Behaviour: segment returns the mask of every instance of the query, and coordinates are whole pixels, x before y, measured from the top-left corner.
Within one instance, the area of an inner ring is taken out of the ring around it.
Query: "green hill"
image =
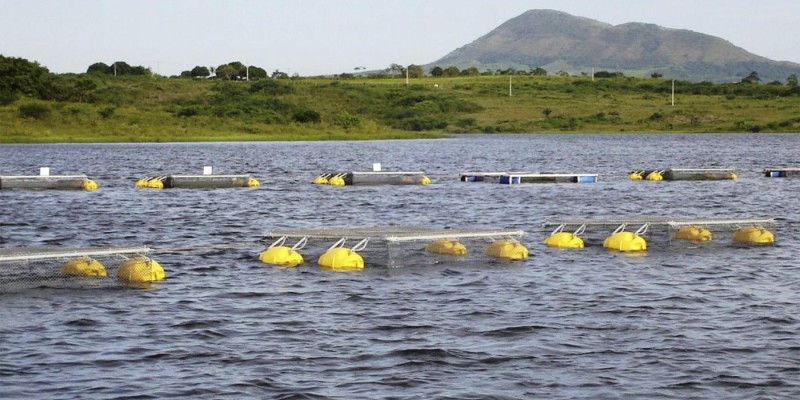
[[[756,83],[717,84],[676,81],[674,107],[672,103],[672,81],[623,77],[616,73],[597,73],[595,79],[585,76],[498,75],[412,78],[408,83],[401,77],[361,77],[266,79],[255,81],[230,81],[164,78],[153,76],[117,76],[101,74],[53,75],[33,62],[0,75],[0,143],[82,142],[233,141],[363,139],[440,137],[451,133],[630,132],[800,132],[800,93],[796,80],[789,85]]]

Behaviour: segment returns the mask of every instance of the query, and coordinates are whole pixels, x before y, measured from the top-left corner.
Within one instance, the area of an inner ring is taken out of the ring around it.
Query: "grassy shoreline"
[[[305,78],[256,82],[197,81],[156,77],[124,78],[75,75],[59,78],[77,82],[90,82],[93,88],[76,101],[47,101],[22,97],[9,104],[0,105],[0,143],[82,143],[365,140],[437,138],[463,133],[693,133],[800,132],[800,94],[782,86],[677,82],[674,106],[671,95],[671,82],[653,79],[623,78],[595,80],[585,77],[513,76],[510,97],[508,76],[489,76],[413,79],[407,86],[404,79],[335,78]]]

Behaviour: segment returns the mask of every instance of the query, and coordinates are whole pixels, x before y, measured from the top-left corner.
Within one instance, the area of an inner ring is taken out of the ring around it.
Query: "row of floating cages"
[[[460,174],[460,181],[465,182],[483,182],[505,184],[547,183],[596,183],[598,180],[598,174],[573,173],[550,173],[528,172],[465,172]]]
[[[0,249],[0,292],[10,292],[38,287],[50,287],[54,288],[111,287],[121,285],[144,285],[165,279],[165,271],[157,261],[149,257],[150,248],[146,247],[73,248],[32,247]]]
[[[711,230],[732,232],[731,239],[733,244],[744,245],[772,245],[775,241],[774,234],[765,228],[776,223],[775,218],[681,218],[659,217],[633,217],[629,218],[569,219],[558,219],[548,220],[543,223],[544,229],[553,229],[549,236],[543,241],[546,246],[557,248],[583,248],[591,231],[609,232],[602,241],[603,248],[624,252],[636,252],[648,250],[646,235],[651,238],[672,241],[686,241],[696,244],[710,243],[714,236]]]
[[[214,175],[210,166],[206,166],[202,175],[179,174],[143,177],[135,182],[134,187],[156,189],[175,188],[198,189],[252,187],[260,186],[259,181],[250,174],[241,174]],[[321,185],[341,186],[356,185],[428,185],[431,181],[423,171],[380,171],[380,166],[376,163],[373,171],[326,172],[317,175],[311,183]],[[495,172],[462,172],[459,181],[468,182],[484,182],[504,184],[545,183],[594,183],[598,181],[599,174],[583,173],[496,172]],[[73,175],[50,175],[48,167],[41,167],[39,175],[0,176],[0,189],[36,189],[95,190],[99,187],[96,182],[83,174]],[[639,170],[631,171],[628,176],[630,180],[662,181],[734,180],[738,177],[732,168],[670,168],[658,170]],[[788,167],[765,168],[761,173],[767,177],[785,178],[800,177],[800,168]]]
[[[630,180],[661,181],[695,181],[718,180],[736,180],[737,176],[734,170],[730,168],[670,168],[658,170],[639,170],[631,171],[628,176]]]
[[[295,267],[304,263],[306,258],[315,259],[320,268],[333,271],[355,271],[363,269],[366,263],[394,267],[423,264],[427,261],[438,263],[442,257],[449,259],[467,259],[478,256],[507,261],[525,260],[528,256],[528,249],[519,241],[525,231],[501,229],[434,228],[399,226],[379,227],[303,229],[276,229],[265,234],[263,242],[269,246],[259,254],[259,260],[266,264],[282,267]],[[482,249],[476,253],[475,248]]]

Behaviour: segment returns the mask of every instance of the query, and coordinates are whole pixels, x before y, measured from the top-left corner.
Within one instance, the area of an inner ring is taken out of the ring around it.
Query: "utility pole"
[[[509,74],[509,97],[512,97],[512,76],[513,76],[510,72]]]

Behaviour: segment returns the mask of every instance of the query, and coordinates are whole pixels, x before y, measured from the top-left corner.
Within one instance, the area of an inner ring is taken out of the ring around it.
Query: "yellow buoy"
[[[427,176],[423,176],[419,179],[419,183],[422,185],[429,185],[431,181]]]
[[[529,254],[526,247],[518,242],[508,239],[502,239],[494,241],[488,245],[485,251],[485,255],[496,258],[511,260],[518,260],[527,259]]]
[[[774,237],[773,233],[761,227],[750,226],[741,228],[734,233],[733,237],[733,241],[736,242],[748,244],[774,244]]]
[[[163,189],[164,187],[163,183],[160,179],[156,178],[152,178],[147,181],[147,188],[159,189]]]
[[[260,185],[259,181],[254,178],[250,177],[249,179],[248,177],[247,184],[246,182],[247,187],[259,187]]]
[[[624,252],[637,251],[642,251],[646,250],[646,242],[644,238],[632,232],[622,231],[613,234],[604,240],[603,247],[610,249]]]
[[[364,267],[364,262],[362,257],[356,252],[350,249],[339,247],[335,248],[331,248],[319,257],[318,264],[322,268],[333,271],[347,271],[362,270]]]
[[[329,179],[328,180],[328,184],[332,186],[343,186],[345,185],[345,181],[343,177],[339,176],[334,176]]]
[[[457,241],[448,239],[439,239],[432,242],[427,245],[425,250],[430,253],[446,255],[465,255],[467,251],[466,247],[461,243]]]
[[[731,172],[728,174],[728,178],[732,180],[734,180],[738,179],[737,175],[735,173]]]
[[[267,249],[259,255],[259,260],[266,264],[288,267],[295,267],[303,263],[304,261],[303,257],[295,250],[286,246],[275,246]]]
[[[158,281],[165,279],[165,272],[159,263],[145,256],[137,256],[125,260],[119,267],[117,271],[117,277],[128,282],[139,283]]]
[[[324,175],[320,175],[316,177],[315,177],[312,183],[316,185],[323,185],[328,184],[328,180],[326,176]]]
[[[634,172],[636,171],[629,173],[628,178],[631,180],[642,180],[643,178],[641,172]]]
[[[143,178],[136,181],[135,186],[137,188],[147,188],[148,186],[148,182],[149,178]]]
[[[656,171],[651,172],[646,175],[645,180],[652,181],[662,181],[663,177],[660,172]]]
[[[98,188],[98,184],[94,181],[90,179],[88,179],[82,182],[82,189],[85,190],[90,191],[97,190]]]
[[[551,235],[544,240],[544,244],[550,247],[563,248],[584,248],[584,242],[581,238],[576,235],[572,233],[566,232],[558,232]]]
[[[104,277],[107,275],[106,270],[102,264],[98,261],[87,257],[82,257],[67,261],[62,267],[61,272],[66,275],[88,277]]]
[[[712,240],[712,235],[710,231],[706,229],[700,227],[694,226],[683,226],[676,231],[673,235],[673,239],[682,240],[686,240],[696,242],[703,242]]]

